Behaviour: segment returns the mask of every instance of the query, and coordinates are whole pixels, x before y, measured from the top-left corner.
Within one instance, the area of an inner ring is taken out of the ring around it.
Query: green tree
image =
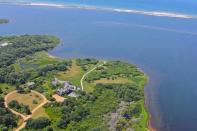
[[[45,117],[39,117],[41,118],[34,119],[30,119],[27,121],[26,128],[29,129],[42,129],[48,126],[49,124],[50,126],[50,122],[51,123],[49,119]]]

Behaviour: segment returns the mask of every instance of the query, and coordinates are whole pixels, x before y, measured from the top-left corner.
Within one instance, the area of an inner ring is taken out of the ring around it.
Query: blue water
[[[130,9],[134,9],[150,11],[155,11],[174,12],[188,14],[197,14],[197,1],[195,0],[123,0],[125,1],[121,0],[0,0],[0,2],[33,2],[50,3],[69,4],[87,5],[105,7],[121,8]]]
[[[74,57],[92,57],[104,59],[115,59],[124,60],[136,64],[146,72],[150,76],[150,81],[145,90],[146,92],[146,100],[149,111],[151,115],[153,124],[158,130],[165,131],[197,131],[197,111],[196,113],[197,105],[196,101],[197,99],[197,62],[196,58],[197,54],[197,19],[183,19],[163,17],[148,16],[136,14],[131,14],[91,10],[69,9],[62,9],[47,7],[13,6],[15,5],[0,5],[0,18],[7,18],[11,20],[10,24],[0,25],[0,35],[38,34],[50,34],[55,35],[61,38],[61,44],[50,53],[54,55],[67,58]]]

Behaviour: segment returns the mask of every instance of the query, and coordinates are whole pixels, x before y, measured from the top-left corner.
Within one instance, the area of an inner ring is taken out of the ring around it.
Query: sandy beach
[[[76,5],[72,4],[74,5],[68,4],[61,4],[45,3],[27,3],[22,5],[35,6],[44,6],[48,7],[63,8],[76,8],[90,10],[94,10],[111,11],[123,13],[127,13],[138,14],[154,16],[163,17],[181,18],[184,19],[193,19],[197,18],[197,16],[192,16],[192,15],[176,13],[168,12],[151,11],[136,10],[126,9],[113,8],[103,7],[90,6],[84,5]]]
[[[28,3],[30,4],[25,4],[23,5],[36,6],[40,6],[53,7],[60,8],[64,8],[65,6],[61,4],[57,4],[45,3]]]

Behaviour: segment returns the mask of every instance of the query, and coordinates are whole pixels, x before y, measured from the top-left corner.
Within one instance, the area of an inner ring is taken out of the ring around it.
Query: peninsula
[[[9,23],[9,20],[7,19],[0,19],[0,24],[4,24]]]
[[[132,130],[143,131],[148,130],[147,125],[148,115],[145,108],[144,101],[144,87],[147,82],[147,76],[135,66],[126,62],[116,61],[99,60],[91,58],[81,59],[82,58],[69,59],[57,58],[50,55],[47,52],[59,44],[59,39],[53,36],[43,35],[25,35],[21,36],[16,36],[0,37],[0,51],[0,117],[0,128],[4,130],[13,130],[18,131],[24,129],[27,131],[36,130],[50,131],[77,130],[118,130],[122,131],[127,130]]]

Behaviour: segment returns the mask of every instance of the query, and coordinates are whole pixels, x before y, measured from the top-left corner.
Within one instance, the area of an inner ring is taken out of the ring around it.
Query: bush
[[[52,127],[48,127],[47,130],[48,131],[53,131],[53,128]]]
[[[38,104],[38,101],[37,100],[33,100],[33,104]]]
[[[26,128],[29,129],[42,129],[48,126],[49,124],[50,126],[50,122],[51,123],[49,119],[45,117],[41,117],[37,119],[30,119],[27,121]]]
[[[8,131],[8,128],[7,127],[3,127],[2,130],[3,131]]]
[[[8,103],[8,105],[9,107],[17,111],[18,112],[23,113],[28,115],[32,113],[31,112],[28,105],[20,104],[18,101],[14,100]]]

